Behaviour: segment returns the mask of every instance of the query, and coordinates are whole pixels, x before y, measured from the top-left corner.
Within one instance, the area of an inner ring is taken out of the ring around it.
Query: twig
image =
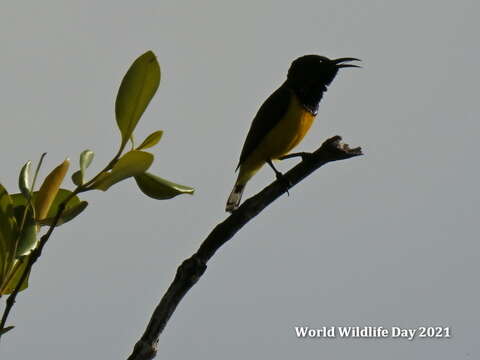
[[[16,297],[19,292],[22,285],[25,280],[30,272],[33,265],[37,260],[39,258],[46,243],[49,239],[53,232],[62,214],[65,209],[66,205],[78,192],[81,188],[76,188],[78,189],[73,192],[59,205],[58,210],[55,216],[51,225],[48,230],[40,239],[37,246],[31,252],[28,258],[28,262],[26,266],[16,287],[7,299],[5,307],[0,324],[0,337],[5,333],[1,331],[4,328],[10,312],[15,303]]]
[[[287,191],[284,181],[276,180],[256,195],[247,200],[225,220],[216,226],[203,242],[197,252],[181,264],[172,283],[154,311],[145,332],[135,346],[133,351],[127,360],[151,360],[157,355],[159,337],[182,298],[204,273],[207,267],[207,263],[219,248],[229,240],[247,223],[280,196]],[[352,149],[340,142],[341,136],[335,136],[325,141],[320,148],[308,156],[302,156],[303,161],[286,173],[284,177],[292,187],[319,168],[329,162],[351,158],[363,154],[360,147]]]

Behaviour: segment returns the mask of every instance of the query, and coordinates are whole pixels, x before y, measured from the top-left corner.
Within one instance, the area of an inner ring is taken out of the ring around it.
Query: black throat
[[[295,84],[290,84],[286,83],[292,90],[298,98],[302,106],[313,115],[317,115],[319,104],[323,96],[323,92],[327,91],[327,86],[323,84],[318,84],[312,85],[308,87],[302,86],[295,86]]]

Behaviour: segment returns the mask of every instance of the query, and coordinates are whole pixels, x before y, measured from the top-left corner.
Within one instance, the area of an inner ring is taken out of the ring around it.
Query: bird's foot
[[[277,181],[279,181],[284,187],[288,196],[289,196],[289,192],[288,190],[292,185],[292,184],[284,175],[284,174],[277,170],[274,166],[271,160],[266,161],[273,170],[275,174]]]
[[[313,156],[313,154],[308,152],[300,152],[296,153],[293,153],[279,157],[279,160],[283,160],[296,157],[301,157],[302,159],[302,161],[306,161],[310,160]]]
[[[286,176],[284,176],[281,172],[277,172],[276,175],[277,181],[279,181],[285,189],[288,197],[289,195],[289,188],[292,187],[292,183],[290,182]]]

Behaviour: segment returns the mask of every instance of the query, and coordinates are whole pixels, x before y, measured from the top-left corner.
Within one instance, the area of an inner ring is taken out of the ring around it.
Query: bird
[[[296,146],[300,143],[310,128],[318,112],[319,104],[328,87],[332,82],[340,69],[360,66],[348,63],[354,61],[361,61],[357,58],[347,57],[332,59],[319,55],[305,55],[293,60],[287,73],[287,78],[279,88],[273,92],[261,106],[253,120],[242,149],[239,161],[236,169],[239,173],[226,205],[226,212],[232,212],[238,208],[247,182],[267,163],[274,171],[277,179],[282,179],[282,174],[273,165],[272,160],[277,160],[285,156]]]

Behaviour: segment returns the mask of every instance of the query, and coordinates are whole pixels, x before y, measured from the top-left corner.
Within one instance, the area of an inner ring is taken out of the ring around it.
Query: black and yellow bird
[[[293,61],[287,75],[287,79],[261,106],[252,123],[242,150],[237,168],[240,169],[236,182],[227,202],[226,211],[231,212],[238,208],[246,184],[266,162],[271,166],[278,178],[282,175],[274,167],[272,161],[278,159],[287,154],[301,141],[310,128],[318,110],[319,103],[324,93],[335,77],[339,69],[349,67],[358,67],[360,66],[344,63],[360,60],[355,58],[347,58],[329,59],[323,56],[315,55],[305,55]]]

